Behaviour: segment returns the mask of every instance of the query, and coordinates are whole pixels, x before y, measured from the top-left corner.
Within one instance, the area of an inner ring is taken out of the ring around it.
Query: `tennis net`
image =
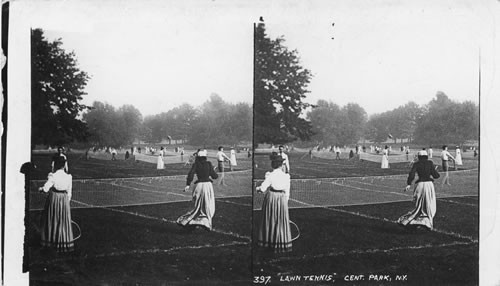
[[[389,163],[394,163],[409,162],[413,160],[415,155],[415,153],[408,153],[410,154],[405,154],[389,155],[388,158]],[[359,155],[359,159],[362,160],[374,162],[381,162],[382,158],[382,154],[375,154],[365,153],[361,152]]]
[[[101,179],[77,179],[73,180],[71,204],[72,208],[104,207],[115,206],[143,205],[186,201],[192,200],[191,192],[183,192],[186,182],[186,175],[173,176]],[[251,182],[252,170],[227,172],[223,175],[226,186],[220,186],[218,183],[220,179],[215,180],[213,185],[216,198],[219,197],[236,197],[251,196]],[[30,183],[30,210],[39,210],[43,208],[47,194],[38,192],[38,187],[43,186],[45,180],[32,180]]]
[[[408,201],[412,199],[413,191],[405,192],[403,190],[406,185],[407,175],[392,175],[390,176],[378,176],[356,177],[332,178],[302,179],[291,179],[291,185],[289,207],[294,208],[321,207],[331,206],[352,205],[371,204],[402,201]],[[440,187],[441,181],[444,174],[441,174],[441,178],[435,181],[437,197],[478,196],[478,178],[479,174],[477,169],[474,170],[467,170],[450,172],[449,175],[452,186]],[[261,184],[264,180],[254,180],[254,186],[253,207],[255,211],[261,209],[264,196],[265,195],[255,192],[255,187]]]

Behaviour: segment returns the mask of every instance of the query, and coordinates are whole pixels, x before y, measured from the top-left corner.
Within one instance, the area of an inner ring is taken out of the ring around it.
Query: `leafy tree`
[[[198,117],[196,119],[194,123],[193,130],[189,137],[189,143],[200,145],[215,144],[219,144],[223,141],[227,140],[226,133],[223,128],[224,122],[228,120],[229,112],[229,105],[223,101],[223,100],[218,94],[212,94],[209,100],[199,107]]]
[[[244,141],[251,142],[252,140],[253,124],[252,120],[253,116],[253,111],[252,106],[246,103],[239,103],[232,107],[231,116],[231,120],[227,123],[228,133],[232,135],[233,144]]]
[[[97,146],[108,146],[117,147],[121,145],[119,131],[117,130],[118,122],[118,117],[114,107],[109,104],[96,101],[92,105],[91,109],[83,115],[83,120],[87,123],[89,134],[90,132],[89,139],[90,143]]]
[[[231,145],[235,145],[243,141],[250,141],[252,136],[252,110],[251,106],[245,103],[232,104],[225,102],[218,94],[212,94],[209,100],[196,108],[188,104],[184,104],[168,111],[160,114],[148,116],[144,119],[144,123],[141,130],[141,138],[148,142],[156,143],[161,141],[169,136],[173,139],[180,139],[189,141],[190,144],[204,146]]]
[[[338,142],[342,145],[357,143],[362,136],[367,120],[367,114],[365,110],[361,106],[356,103],[348,103],[342,110],[346,118],[344,126],[345,132],[344,130],[343,139],[345,139]]]
[[[146,142],[151,142],[153,141],[152,130],[143,122],[140,127],[138,134],[138,139],[143,141]]]
[[[255,27],[254,44],[255,61],[254,78],[254,143],[284,143],[298,139],[307,140],[312,134],[312,125],[301,116],[302,112],[311,105],[303,101],[309,91],[306,88],[312,76],[310,71],[300,66],[298,52],[294,50],[290,50],[284,46],[284,37],[273,40],[266,35],[264,23],[260,23]]]
[[[142,115],[138,109],[131,105],[125,105],[116,109],[111,104],[95,101],[89,111],[83,115],[83,120],[87,123],[89,134],[89,141],[93,144],[99,146],[107,146],[116,147],[125,146],[131,144],[134,140],[140,136],[142,124]]]
[[[193,129],[189,137],[190,143],[200,145],[210,145],[214,146],[224,144],[234,145],[240,142],[251,138],[251,133],[252,115],[251,108],[246,104],[233,105],[226,102],[217,94],[212,94],[209,100],[199,107],[198,117],[193,123]]]
[[[455,102],[448,98],[448,96],[442,92],[438,92],[435,98],[429,102],[426,106],[423,114],[418,121],[415,136],[418,142],[429,144],[437,144],[446,143],[461,144],[468,140],[477,140],[479,131],[479,109],[477,105],[472,102],[468,101],[461,103]]]
[[[384,115],[388,117],[387,124],[388,124],[387,129],[388,134],[391,134],[395,143],[396,143],[398,138],[401,139],[408,139],[412,140],[415,131],[417,126],[417,122],[421,116],[423,111],[415,102],[410,102],[397,108],[386,112]]]
[[[313,127],[313,132],[316,134],[312,137],[316,142],[317,144],[332,145],[345,145],[355,143],[359,140],[363,132],[367,116],[365,110],[357,104],[350,103],[341,108],[336,104],[322,100],[318,100],[316,106],[308,113],[307,117],[310,121]]]
[[[311,137],[313,138],[316,144],[337,144],[339,139],[338,135],[339,132],[336,131],[337,127],[341,124],[342,120],[341,110],[338,105],[324,100],[318,100],[317,105],[308,113],[307,117],[310,121],[312,126],[313,126],[312,130],[315,134]]]
[[[390,112],[386,112],[379,114],[375,114],[371,116],[366,125],[366,129],[365,134],[366,139],[370,140],[376,143],[381,143],[387,140],[389,132],[389,126],[391,121]]]
[[[156,143],[160,142],[168,136],[165,131],[166,117],[166,113],[161,113],[161,114],[146,116],[144,119],[144,125],[146,128],[146,130],[150,130],[150,136],[149,140],[144,140],[147,142]]]
[[[192,106],[188,104],[184,104],[167,112],[168,116],[168,121],[167,125],[169,129],[167,130],[167,134],[176,139],[181,139],[186,140],[190,134],[190,131],[195,120],[197,115],[196,109]]]
[[[139,110],[132,105],[124,105],[117,110],[117,131],[120,132],[119,137],[122,143],[119,145],[127,145],[132,144],[135,139],[139,137],[139,131],[143,121],[142,115]]]
[[[47,144],[51,145],[62,144],[78,140],[84,140],[88,135],[85,123],[78,118],[88,107],[80,103],[82,96],[86,94],[84,90],[90,77],[87,73],[79,69],[77,60],[74,52],[66,52],[62,47],[61,38],[50,43],[44,36],[42,29],[33,29],[31,36],[32,79],[31,101],[32,117],[32,144]]]

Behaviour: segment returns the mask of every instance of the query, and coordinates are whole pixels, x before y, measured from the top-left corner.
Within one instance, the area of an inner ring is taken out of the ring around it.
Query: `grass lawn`
[[[467,157],[458,172],[450,172],[451,186],[440,186],[440,180],[436,181],[437,210],[432,231],[403,228],[395,223],[398,218],[413,208],[412,192],[403,192],[409,168],[407,163],[390,164],[390,169],[381,169],[379,163],[354,160],[332,160],[304,157],[302,153],[293,153],[289,154],[291,168],[292,184],[289,205],[290,219],[299,227],[300,235],[293,243],[293,251],[285,254],[274,254],[253,244],[253,275],[265,280],[269,279],[272,285],[328,285],[332,284],[349,285],[477,285],[479,274],[479,241],[478,172],[463,170],[477,168],[477,159]],[[255,155],[258,168],[254,172],[257,186],[263,178],[269,164],[268,155]],[[254,210],[253,231],[254,243],[260,225],[262,194],[254,195]],[[299,231],[292,225],[292,237],[297,237]]]
[[[41,249],[38,227],[43,199],[39,194],[32,194],[33,203],[28,228],[31,285],[251,285],[254,277],[269,276],[273,285],[328,285],[333,284],[364,285],[478,285],[478,234],[479,220],[477,171],[451,173],[452,186],[440,186],[436,180],[437,208],[434,231],[410,230],[398,226],[394,221],[412,208],[411,192],[402,193],[409,167],[407,163],[390,164],[390,169],[381,170],[379,163],[354,160],[309,159],[304,153],[292,152],[289,156],[293,179],[290,203],[290,219],[299,226],[300,237],[293,241],[293,252],[277,255],[258,248],[252,241],[258,230],[262,195],[252,197],[250,173],[226,173],[228,186],[215,185],[216,207],[213,232],[175,225],[176,218],[191,209],[189,194],[181,191],[188,169],[182,164],[167,164],[165,170],[156,170],[155,164],[120,159],[116,161],[95,159],[85,160],[78,154],[69,154],[69,168],[75,180],[74,186],[83,193],[74,195],[72,218],[81,227],[81,236],[76,242],[76,251],[70,254],[58,254]],[[50,155],[36,154],[31,158],[37,167],[32,179],[44,180],[50,168]],[[268,155],[255,154],[254,181],[259,181],[270,168]],[[464,158],[462,169],[477,169],[477,158]],[[248,169],[253,163],[248,159],[238,161],[238,170]],[[291,282],[283,281],[298,276],[303,280]],[[299,233],[292,225],[292,237]],[[179,179],[172,179],[165,177],[177,175]],[[305,281],[305,276],[318,281]],[[114,199],[119,199],[120,204],[113,204]],[[154,177],[143,181],[140,177]],[[381,281],[387,277],[392,281]]]
[[[408,230],[397,225],[393,222],[412,207],[411,202],[407,202],[340,207],[310,208],[290,209],[290,219],[296,223],[300,229],[300,236],[293,244],[293,252],[281,255],[270,254],[254,245],[253,250],[254,276],[270,276],[273,284],[291,285],[289,282],[279,282],[285,276],[332,275],[338,284],[369,285],[478,285],[478,216],[477,197],[461,198],[470,204],[459,205],[440,200],[437,203],[438,212],[434,221],[435,227],[434,231],[420,230]],[[393,280],[381,284],[377,281],[369,279],[369,275],[388,275]],[[259,224],[260,211],[254,211],[254,238]],[[365,275],[364,280],[354,281],[346,281],[350,275]],[[292,285],[311,285],[309,281],[292,282]],[[396,275],[406,275],[407,281],[396,281]],[[296,231],[292,226],[292,236],[296,236]]]
[[[114,161],[93,159],[85,160],[78,154],[69,154],[69,167],[74,179],[72,210],[72,220],[78,224],[81,230],[81,236],[75,243],[75,253],[59,254],[41,248],[38,227],[44,197],[34,191],[31,196],[33,210],[29,212],[30,223],[27,228],[29,243],[29,264],[31,285],[247,285],[251,278],[251,225],[252,219],[251,172],[246,179],[240,174],[227,174],[227,186],[214,186],[216,195],[216,209],[211,232],[196,228],[182,228],[175,223],[176,218],[191,209],[190,193],[182,193],[188,168],[180,164],[168,164],[164,170],[156,170],[154,164],[121,160]],[[32,179],[45,179],[50,168],[50,155],[34,155],[32,159],[38,168],[33,175]],[[181,175],[174,183],[181,186],[170,187],[168,178],[160,177],[142,181],[140,177],[170,176]],[[74,232],[77,236],[79,231],[74,227]],[[133,178],[124,180],[110,178]],[[82,202],[94,206],[86,207]],[[117,206],[109,206],[118,201]]]

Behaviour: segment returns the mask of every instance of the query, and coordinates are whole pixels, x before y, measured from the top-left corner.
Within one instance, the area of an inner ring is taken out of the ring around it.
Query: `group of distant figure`
[[[69,173],[68,161],[63,147],[58,147],[58,151],[51,159],[51,171],[45,184],[38,188],[40,192],[49,193],[41,217],[41,243],[43,247],[54,249],[58,252],[72,252],[75,246],[72,225],[70,206],[72,194],[72,177]],[[212,221],[215,211],[215,198],[212,184],[214,180],[219,178],[219,185],[227,186],[224,179],[224,171],[226,162],[228,162],[232,171],[237,166],[235,149],[231,148],[229,157],[224,152],[224,148],[220,146],[216,155],[217,163],[215,167],[207,160],[208,154],[207,150],[199,150],[193,154],[194,159],[190,167],[186,180],[185,192],[189,191],[193,183],[192,196],[194,205],[191,209],[176,220],[177,224],[184,227],[201,227],[209,231],[212,230]],[[113,148],[94,150],[113,154]],[[159,156],[163,156],[165,148],[160,147]],[[132,155],[139,150],[132,147],[131,151]],[[184,154],[184,149],[180,148],[175,151]],[[86,152],[95,151],[90,149]],[[193,182],[196,176],[197,180]]]
[[[275,252],[286,252],[292,250],[292,241],[289,215],[288,210],[288,201],[290,197],[290,166],[287,154],[283,152],[283,146],[279,146],[279,152],[272,152],[270,158],[272,171],[266,173],[264,182],[256,188],[257,192],[265,194],[262,206],[260,222],[257,237],[259,246],[271,249]],[[404,191],[409,191],[414,183],[413,195],[414,208],[397,219],[397,223],[405,227],[432,230],[434,226],[433,219],[436,213],[436,198],[434,184],[434,179],[440,178],[438,167],[431,159],[433,155],[432,146],[418,151],[409,165],[410,169]],[[449,177],[450,161],[459,166],[463,165],[461,149],[457,146],[454,157],[448,150],[448,146],[443,145],[440,157],[442,170],[444,174],[441,185],[451,186]],[[378,146],[370,146],[370,150],[374,153],[382,153],[381,168],[389,168],[389,155],[391,150],[391,146],[386,146],[380,151]],[[313,150],[340,153],[341,148],[334,146],[327,148],[322,148],[318,146],[308,150],[312,159]],[[361,152],[367,152],[364,147],[356,146],[355,151],[351,149],[349,153],[349,160]],[[401,150],[403,154],[411,155],[409,146],[402,146]],[[477,150],[473,147],[474,157],[478,156]]]

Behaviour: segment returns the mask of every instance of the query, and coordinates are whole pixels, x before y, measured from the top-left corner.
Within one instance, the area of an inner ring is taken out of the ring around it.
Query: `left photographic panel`
[[[27,207],[27,253],[30,284],[107,285],[122,283],[165,285],[247,284],[251,281],[252,167],[251,147],[252,133],[253,26],[242,7],[230,3],[154,1],[64,2],[34,3],[30,29],[31,35],[31,164],[26,167],[29,180]]]

